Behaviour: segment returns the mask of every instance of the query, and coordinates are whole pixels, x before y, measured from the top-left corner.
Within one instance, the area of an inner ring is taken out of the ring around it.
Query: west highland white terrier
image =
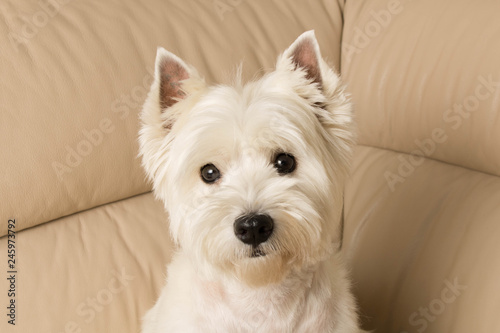
[[[155,79],[143,108],[140,135],[140,150],[144,167],[153,184],[154,194],[163,201],[170,220],[170,231],[178,249],[167,269],[166,284],[153,308],[145,315],[142,333],[235,332],[361,332],[347,274],[338,247],[341,241],[341,222],[344,183],[347,176],[354,140],[351,105],[338,76],[323,60],[313,30],[301,35],[277,60],[276,69],[256,81],[242,84],[240,76],[233,85],[208,86],[195,69],[173,54],[162,48],[157,49]]]

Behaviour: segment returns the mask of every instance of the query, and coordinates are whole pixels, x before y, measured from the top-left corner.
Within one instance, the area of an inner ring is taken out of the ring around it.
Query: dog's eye
[[[285,153],[281,153],[276,156],[274,163],[274,166],[280,175],[288,174],[294,171],[296,167],[296,164],[294,156],[290,154]]]
[[[200,173],[203,181],[207,183],[213,183],[219,179],[221,175],[220,174],[219,170],[212,164],[207,164],[201,168]]]

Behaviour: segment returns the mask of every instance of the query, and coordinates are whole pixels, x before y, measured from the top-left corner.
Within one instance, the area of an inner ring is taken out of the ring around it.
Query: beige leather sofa
[[[500,333],[500,2],[496,0],[325,0],[321,1],[239,0],[182,1],[150,0],[1,0],[0,5],[0,303],[0,331],[21,333],[139,332],[141,315],[153,304],[164,281],[165,265],[173,251],[161,202],[154,200],[137,157],[138,112],[151,82],[156,47],[162,45],[199,69],[209,82],[225,82],[242,59],[244,77],[250,78],[257,70],[271,68],[278,54],[305,30],[315,29],[324,55],[341,72],[352,95],[360,134],[350,181],[346,189],[344,251],[352,267],[353,282],[365,328],[379,332]]]

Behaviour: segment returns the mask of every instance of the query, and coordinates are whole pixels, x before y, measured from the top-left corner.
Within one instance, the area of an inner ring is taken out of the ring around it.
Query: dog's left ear
[[[323,83],[320,63],[321,59],[320,49],[313,30],[305,32],[296,39],[289,48],[284,51],[282,57],[291,60],[295,71],[299,68],[305,71],[306,77],[308,79],[312,82],[317,84],[319,89],[322,89]]]
[[[348,165],[349,158],[354,141],[355,135],[352,113],[352,106],[339,76],[321,57],[320,49],[313,30],[301,34],[278,59],[276,70],[293,75],[292,86],[296,93],[310,103],[314,108],[314,112],[327,134],[326,138],[335,150],[335,156],[343,161],[342,165]]]

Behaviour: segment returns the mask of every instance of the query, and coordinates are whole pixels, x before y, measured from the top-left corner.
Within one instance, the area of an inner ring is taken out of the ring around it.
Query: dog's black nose
[[[260,244],[264,242],[269,238],[273,231],[274,225],[272,218],[268,215],[264,214],[249,214],[237,218],[234,224],[234,232],[237,238],[241,240],[243,243],[251,245],[255,247]]]

